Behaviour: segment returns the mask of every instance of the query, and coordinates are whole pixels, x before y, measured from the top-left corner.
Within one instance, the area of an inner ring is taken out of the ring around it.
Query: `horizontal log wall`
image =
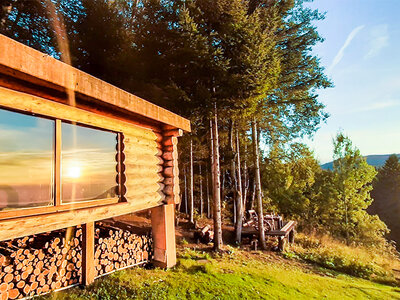
[[[123,193],[125,202],[100,206],[100,202],[96,202],[97,207],[85,208],[72,210],[74,207],[49,214],[47,209],[39,210],[36,215],[13,219],[12,211],[7,213],[7,219],[1,220],[0,212],[0,240],[5,240],[60,229],[129,213],[154,207],[163,204],[165,197],[163,192],[165,187],[164,180],[163,136],[156,129],[137,126],[125,121],[102,115],[23,93],[0,87],[0,107],[23,111],[70,121],[122,133],[123,135],[122,155],[121,160],[123,164],[121,167],[126,175],[121,179],[124,185]]]

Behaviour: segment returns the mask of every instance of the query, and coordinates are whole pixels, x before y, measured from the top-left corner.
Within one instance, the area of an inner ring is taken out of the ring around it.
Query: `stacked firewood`
[[[69,286],[80,282],[82,258],[81,240],[82,236],[82,229],[78,227],[73,229],[65,230],[59,230],[43,234],[25,237],[3,242],[0,242],[0,299],[15,299],[37,295],[49,292],[49,291]]]
[[[149,233],[142,235],[140,235],[133,232],[137,232],[135,228],[127,224],[120,222],[105,223],[99,222],[96,227],[95,232],[95,268],[98,276],[123,268],[149,261],[152,255],[152,239]]]
[[[83,282],[82,281],[82,227],[69,228],[7,241],[0,243],[0,300],[7,299],[16,299],[35,296]],[[113,271],[150,260],[152,255],[152,238],[148,232],[139,230],[125,223],[107,221],[95,223],[95,263],[96,277]]]
[[[202,243],[207,244],[213,241],[214,237],[214,231],[211,230],[211,226],[209,225],[207,225],[202,228],[199,229],[194,232],[194,239],[195,239],[197,243]]]

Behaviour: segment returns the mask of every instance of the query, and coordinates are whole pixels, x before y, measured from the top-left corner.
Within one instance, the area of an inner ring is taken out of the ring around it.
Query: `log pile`
[[[82,229],[78,227],[71,230],[59,230],[43,234],[30,236],[3,242],[0,242],[0,299],[16,299],[26,297],[30,297],[72,285],[81,282],[81,277],[82,251],[81,247]]]
[[[121,222],[107,223],[100,222],[96,224],[95,235],[95,264],[96,276],[100,276],[119,269],[139,264],[150,260],[152,256],[152,239],[149,233],[148,234],[140,235],[135,233],[135,228]]]
[[[194,232],[194,239],[195,239],[197,243],[202,243],[207,244],[213,241],[214,237],[214,231],[211,230],[211,226],[209,225],[207,225],[202,228]]]
[[[18,299],[42,294],[82,282],[82,230],[81,225],[73,228],[54,231],[42,234],[34,235],[7,241],[0,242],[0,300],[7,299]],[[96,276],[100,276],[113,271],[150,260],[152,256],[152,239],[149,233],[140,231],[129,225],[119,222],[97,222],[95,226],[95,264]]]

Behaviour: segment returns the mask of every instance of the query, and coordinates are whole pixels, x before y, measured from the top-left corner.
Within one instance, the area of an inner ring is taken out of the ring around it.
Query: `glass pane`
[[[53,181],[54,159],[54,121],[52,120],[32,116],[0,109],[0,210],[45,206],[53,204]]]
[[[116,169],[117,163],[116,158],[117,134],[115,133],[85,127],[66,123],[62,123],[62,161],[61,165],[62,181],[62,202],[67,203],[116,197],[116,189],[117,185],[116,180]]]

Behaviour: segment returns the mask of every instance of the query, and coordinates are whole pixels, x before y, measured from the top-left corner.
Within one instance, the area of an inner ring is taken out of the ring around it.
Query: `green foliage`
[[[29,46],[53,56],[60,58],[60,49],[57,43],[56,29],[52,25],[52,20],[59,20],[62,24],[64,19],[71,24],[75,23],[79,17],[83,16],[83,8],[80,0],[59,0],[53,1],[39,0],[35,1],[27,0],[6,0],[1,2],[0,17],[0,33],[10,37]],[[50,15],[51,10],[50,5],[52,3],[58,13],[57,15]]]
[[[354,147],[349,139],[340,133],[335,140],[335,158],[333,171],[322,170],[310,151],[302,145],[294,144],[290,147],[272,148],[268,154],[263,167],[263,179],[265,184],[266,206],[271,209],[276,209],[281,213],[298,221],[301,228],[310,232],[316,231],[330,234],[335,237],[343,239],[350,243],[380,246],[387,244],[384,237],[387,232],[387,226],[377,216],[368,214],[367,209],[371,204],[370,192],[372,188],[372,182],[376,173],[375,169],[369,165],[361,155],[359,150]]]
[[[369,215],[366,210],[372,203],[370,195],[372,188],[372,181],[377,173],[373,167],[367,164],[366,159],[361,155],[359,150],[353,146],[349,138],[339,132],[334,143],[334,162],[332,176],[332,183],[335,189],[336,206],[332,213],[332,218],[335,224],[331,228],[334,234],[345,238],[348,243],[352,241],[368,244],[377,240],[384,235],[387,231],[385,224],[376,217]]]
[[[323,40],[316,30],[316,22],[323,20],[325,16],[318,11],[308,8],[303,4],[307,1],[282,1],[282,8],[277,15],[284,16],[277,31],[277,49],[280,60],[280,73],[274,89],[265,100],[259,112],[262,116],[260,120],[260,126],[263,130],[263,134],[268,144],[273,144],[277,142],[286,142],[305,135],[311,135],[328,116],[324,109],[324,105],[318,101],[317,90],[330,87],[333,85],[324,73],[324,68],[320,66],[319,58],[312,52],[312,48]]]
[[[271,200],[271,204],[282,214],[293,217],[299,221],[312,222],[316,208],[311,195],[312,188],[320,172],[320,168],[312,153],[304,145],[294,144],[287,150],[276,148],[272,149],[265,160],[262,176],[266,195]]]

